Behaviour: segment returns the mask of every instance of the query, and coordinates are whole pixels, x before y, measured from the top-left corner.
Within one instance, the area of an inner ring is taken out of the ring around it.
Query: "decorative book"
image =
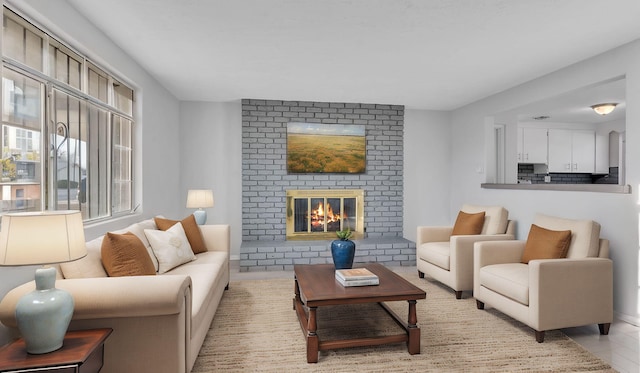
[[[344,286],[358,286],[377,285],[379,284],[379,280],[378,276],[374,274],[366,268],[356,268],[352,269],[341,269],[335,271],[335,276],[339,283],[340,283]]]

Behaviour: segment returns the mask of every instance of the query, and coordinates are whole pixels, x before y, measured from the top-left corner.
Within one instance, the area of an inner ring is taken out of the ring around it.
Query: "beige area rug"
[[[533,330],[493,309],[477,310],[474,298],[456,300],[453,292],[430,280],[420,278],[415,274],[404,274],[407,279],[425,290],[428,298],[417,302],[418,324],[421,329],[421,354],[409,355],[404,343],[380,346],[342,349],[333,351],[320,351],[318,364],[307,364],[305,339],[293,308],[294,282],[286,279],[232,282],[221,303],[194,367],[192,373],[219,372],[407,372],[411,371],[426,372],[514,372],[519,371],[582,372],[591,371],[614,372],[607,363],[596,357],[559,331],[548,331],[543,344],[536,343]],[[318,334],[321,338],[340,333],[365,333],[362,329],[346,327],[347,319],[354,317],[365,323],[366,334],[397,333],[397,325],[377,306],[358,305],[354,306],[339,306],[318,310]],[[400,315],[407,315],[407,302],[395,302],[390,305]],[[375,319],[382,312],[383,317]]]

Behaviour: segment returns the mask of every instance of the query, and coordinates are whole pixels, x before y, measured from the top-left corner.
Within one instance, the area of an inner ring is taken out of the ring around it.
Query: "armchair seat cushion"
[[[529,305],[529,269],[527,264],[519,263],[507,263],[505,264],[496,264],[483,267],[480,269],[479,276],[480,285],[492,291],[514,300],[524,305]]]
[[[450,270],[450,242],[448,241],[446,242],[433,242],[425,243],[419,246],[418,251],[418,258],[428,262],[441,268],[446,270]]]

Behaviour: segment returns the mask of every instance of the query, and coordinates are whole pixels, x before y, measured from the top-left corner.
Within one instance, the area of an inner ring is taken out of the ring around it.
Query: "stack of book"
[[[379,280],[378,276],[373,273],[365,268],[356,268],[352,269],[341,269],[335,271],[335,277],[338,282],[342,285],[346,287],[354,286],[358,286],[379,285]]]

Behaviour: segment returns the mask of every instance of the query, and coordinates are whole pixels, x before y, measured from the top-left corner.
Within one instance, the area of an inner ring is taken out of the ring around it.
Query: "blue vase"
[[[336,269],[348,269],[352,268],[355,254],[355,243],[350,240],[334,240],[331,244],[331,252],[335,268]]]

